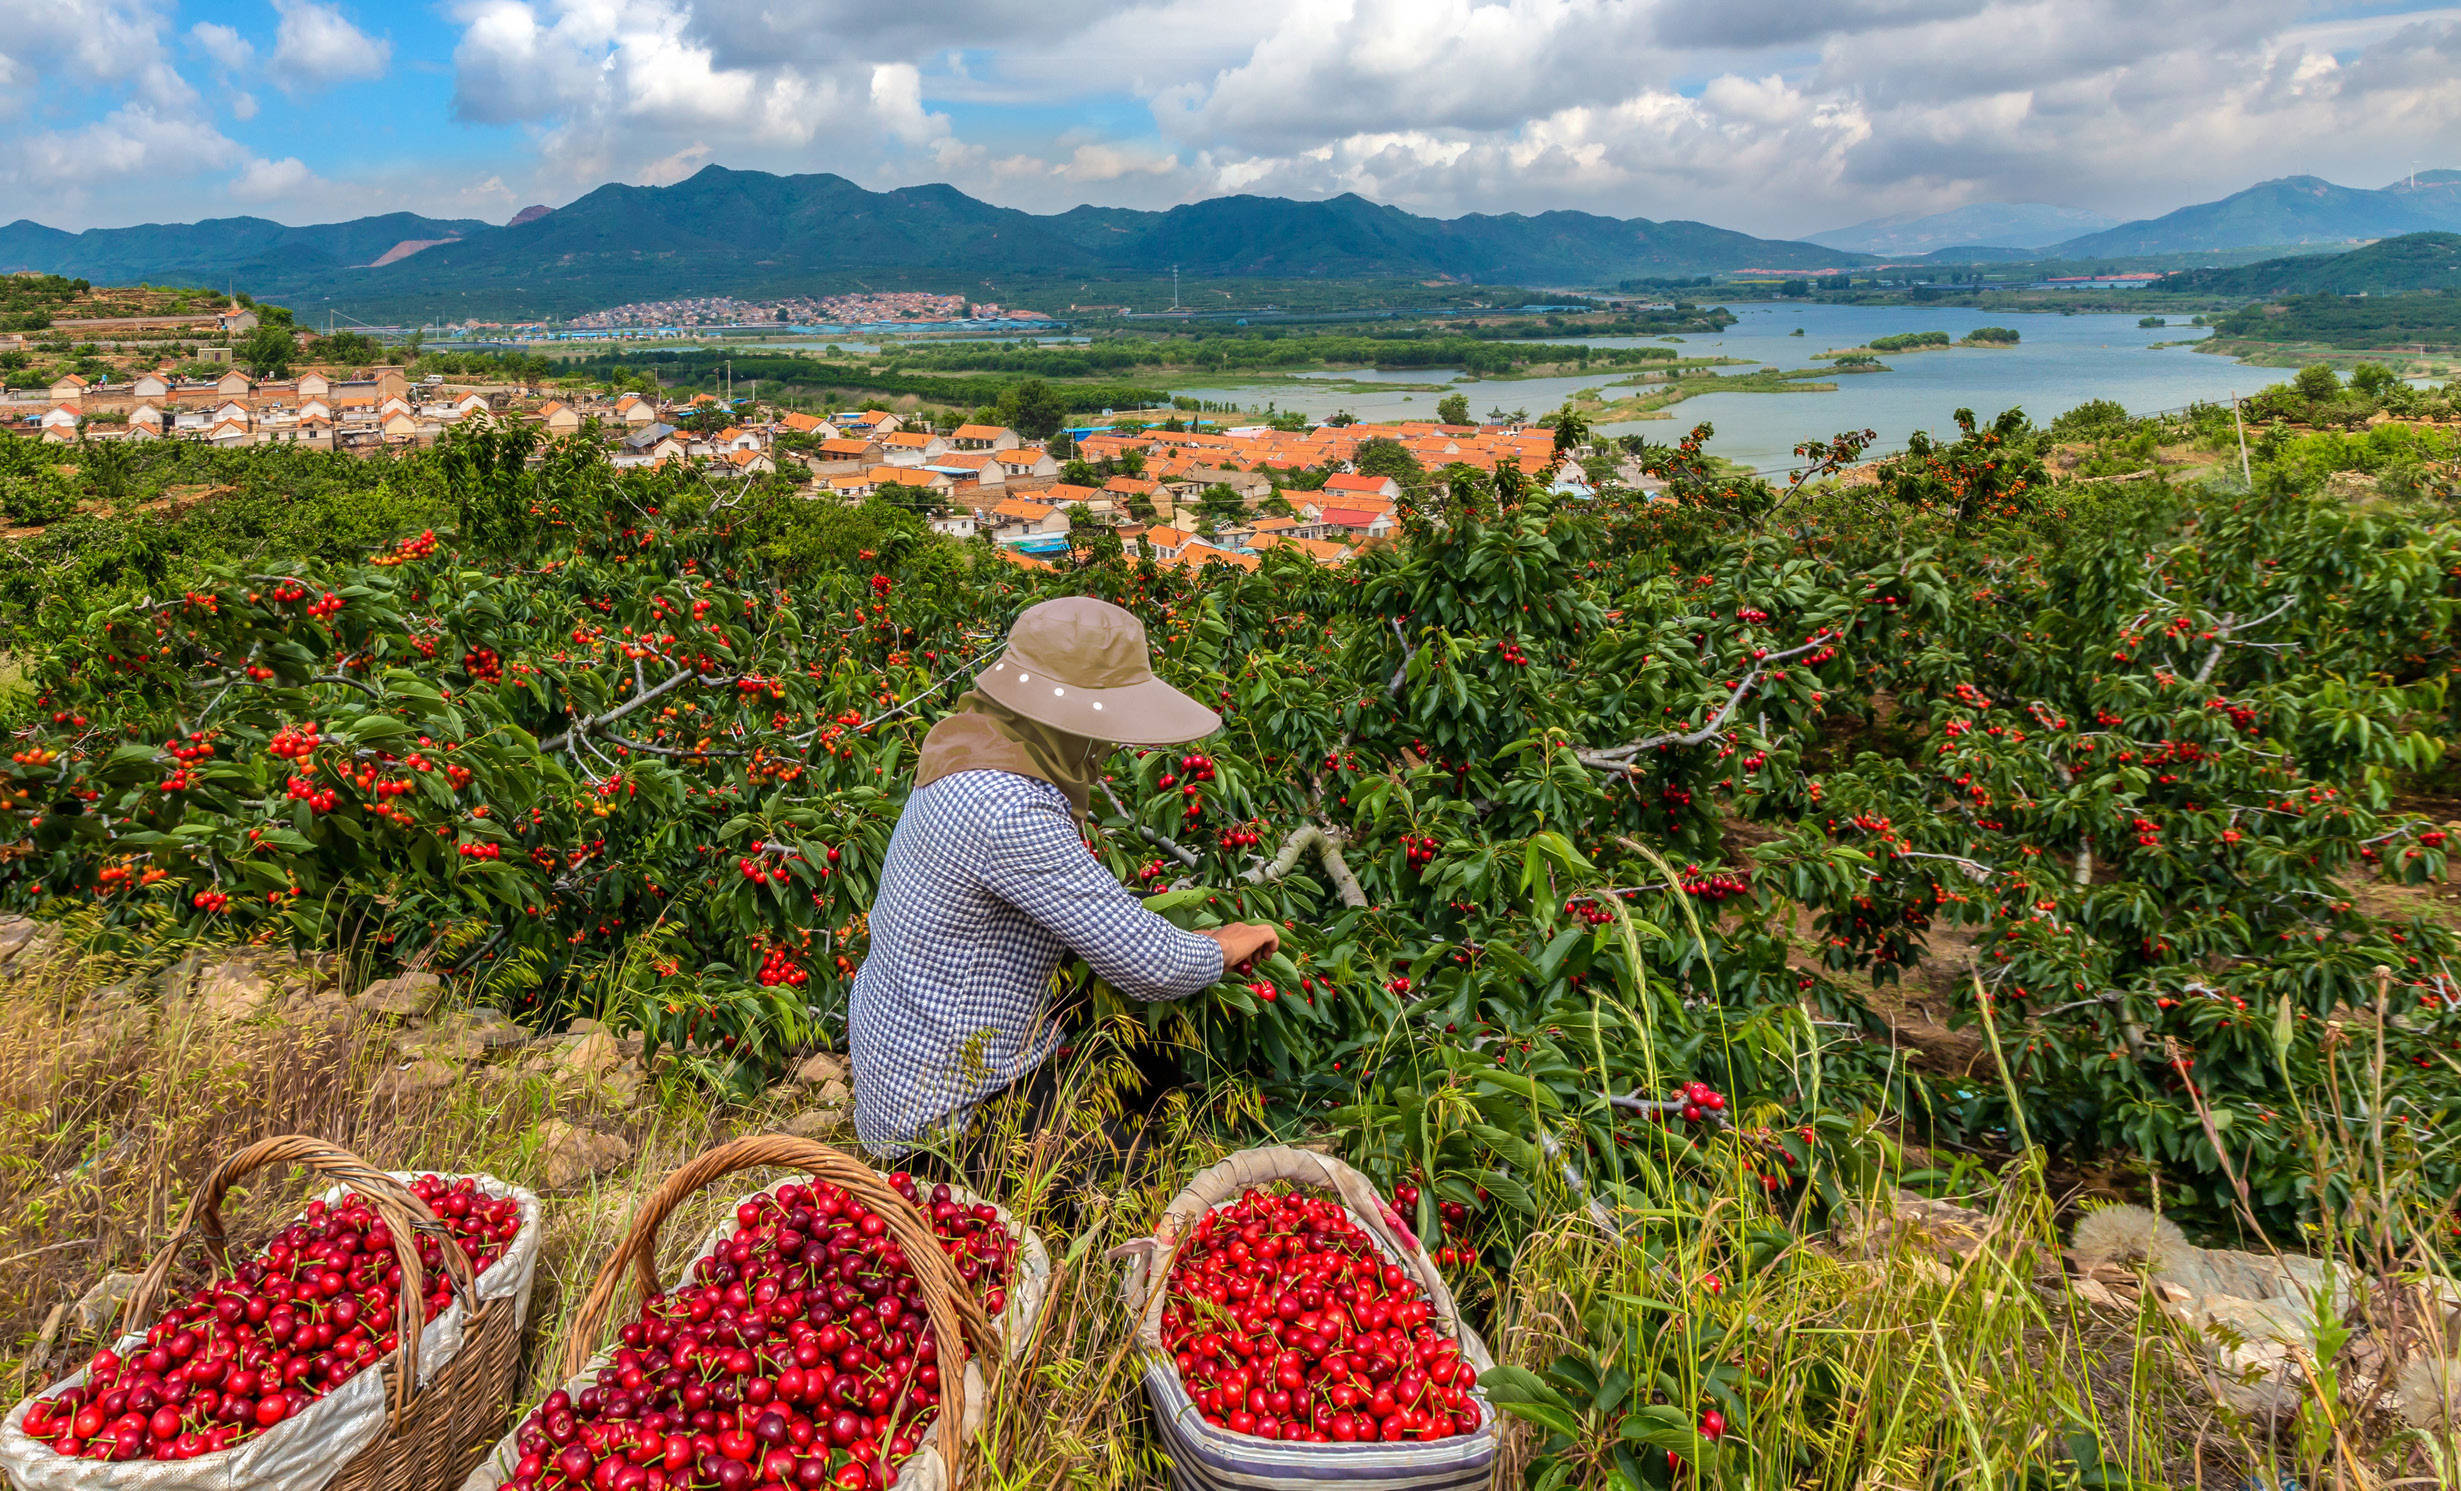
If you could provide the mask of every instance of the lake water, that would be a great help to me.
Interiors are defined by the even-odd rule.
[[[1563,339],[1598,346],[1663,345],[1684,357],[1733,357],[1789,369],[1816,366],[1810,355],[1896,333],[1938,330],[1957,338],[1982,325],[2005,325],[2022,334],[2014,349],[1956,348],[1884,356],[1890,372],[1837,376],[1835,393],[1707,394],[1671,406],[1668,418],[1607,426],[1607,433],[1641,433],[1661,443],[1699,422],[1714,425],[1708,451],[1762,469],[1785,467],[1797,444],[1848,429],[1875,429],[1880,450],[1898,450],[1913,430],[1953,435],[1953,410],[1965,406],[1985,420],[2016,406],[2041,423],[2092,398],[2112,399],[2140,415],[2223,399],[2289,379],[2293,370],[2249,366],[2184,347],[2152,345],[2205,337],[2206,329],[2181,324],[2141,329],[2134,314],[2025,314],[1939,307],[1882,307],[1729,303],[1738,323],[1719,334],[1684,337],[1680,342],[1614,337]],[[1502,380],[1467,379],[1443,369],[1368,370],[1328,375],[1367,384],[1454,383],[1482,418],[1493,408],[1545,413],[1582,388],[1597,388],[1633,370],[1599,370],[1577,377]],[[1363,420],[1432,419],[1439,393],[1276,390],[1278,405],[1318,417],[1345,409]],[[1268,395],[1256,390],[1173,386],[1177,395],[1258,404]]]

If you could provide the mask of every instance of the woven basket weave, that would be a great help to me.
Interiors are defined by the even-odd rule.
[[[410,1174],[378,1171],[347,1151],[309,1136],[287,1135],[260,1141],[227,1158],[204,1182],[135,1286],[124,1314],[123,1351],[141,1340],[169,1296],[171,1271],[191,1243],[200,1246],[223,1273],[233,1266],[220,1208],[230,1187],[259,1169],[298,1165],[332,1182],[325,1200],[355,1190],[389,1227],[402,1276],[395,1318],[411,1322],[423,1317],[426,1285],[415,1239],[420,1230],[439,1236],[455,1298],[424,1330],[400,1332],[399,1348],[374,1371],[361,1374],[277,1426],[227,1451],[189,1461],[116,1463],[64,1459],[21,1433],[24,1404],[10,1414],[0,1438],[0,1465],[31,1491],[216,1491],[236,1487],[292,1491],[431,1491],[459,1480],[499,1431],[518,1379],[522,1330],[535,1271],[540,1213],[536,1197],[486,1176],[469,1176],[490,1196],[515,1198],[523,1230],[482,1279],[407,1184]],[[82,1379],[83,1373],[44,1390],[45,1396]]]
[[[982,1418],[985,1381],[972,1356],[1000,1356],[1003,1325],[1019,1338],[1018,1311],[1037,1305],[1048,1287],[1049,1258],[1039,1239],[1024,1232],[1017,1280],[999,1326],[988,1319],[932,1233],[929,1220],[870,1167],[831,1146],[790,1135],[743,1137],[701,1154],[672,1173],[642,1205],[627,1235],[606,1260],[569,1327],[556,1371],[566,1390],[578,1393],[612,1357],[600,1349],[611,1307],[629,1279],[641,1297],[661,1290],[656,1264],[661,1226],[686,1199],[724,1175],[762,1167],[786,1168],[844,1188],[881,1216],[917,1274],[925,1309],[943,1354],[942,1399],[933,1440],[904,1466],[891,1491],[939,1491],[955,1485],[964,1443]],[[460,1491],[498,1491],[520,1457],[514,1435],[508,1435],[460,1484]],[[682,1272],[709,1252],[726,1230],[722,1225]],[[1029,1305],[1027,1282],[1035,1283]]]
[[[1169,1272],[1181,1246],[1200,1218],[1250,1190],[1280,1182],[1333,1191],[1374,1243],[1411,1274],[1432,1307],[1435,1324],[1458,1341],[1463,1358],[1483,1372],[1495,1365],[1483,1343],[1467,1324],[1432,1261],[1360,1173],[1340,1160],[1309,1150],[1275,1145],[1236,1153],[1193,1178],[1164,1211],[1149,1245],[1130,1260],[1122,1287],[1145,1357],[1144,1379],[1157,1430],[1179,1491],[1293,1491],[1314,1486],[1356,1491],[1468,1491],[1488,1485],[1502,1440],[1496,1410],[1481,1390],[1472,1390],[1481,1412],[1481,1426],[1472,1433],[1431,1441],[1332,1443],[1274,1440],[1231,1432],[1208,1423],[1183,1387],[1161,1333]]]

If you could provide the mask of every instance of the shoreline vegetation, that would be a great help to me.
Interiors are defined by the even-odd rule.
[[[1843,373],[1886,371],[1882,366],[1841,369],[1809,368],[1786,370],[1764,367],[1748,373],[1725,375],[1676,376],[1663,383],[1655,382],[1657,375],[1645,374],[1574,393],[1569,404],[1575,413],[1597,424],[1673,418],[1666,410],[1691,398],[1710,393],[1815,393],[1836,391],[1838,384],[1819,380]],[[1606,388],[1647,385],[1649,391],[1612,399],[1606,396]]]
[[[2403,348],[2347,348],[2312,342],[2273,341],[2216,335],[2193,343],[2195,352],[2226,357],[2247,366],[2277,368],[2296,368],[2322,363],[2346,372],[2364,362],[2389,366],[2399,377],[2449,379],[2461,375],[2461,353]]]

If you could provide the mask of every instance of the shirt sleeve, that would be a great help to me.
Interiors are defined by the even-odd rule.
[[[1225,974],[1219,944],[1178,928],[1148,910],[1087,851],[1061,805],[1027,801],[1002,814],[991,829],[982,879],[988,890],[1051,932],[1088,962],[1099,976],[1123,993],[1144,1000],[1177,999],[1202,991]]]

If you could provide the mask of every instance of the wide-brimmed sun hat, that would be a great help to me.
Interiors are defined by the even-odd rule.
[[[1004,650],[974,681],[979,691],[1030,719],[1091,739],[1134,745],[1172,745],[1200,739],[1220,727],[1219,714],[1154,676],[1143,623],[1128,610],[1088,597],[1067,597],[1039,603],[1022,613],[1011,627]]]

